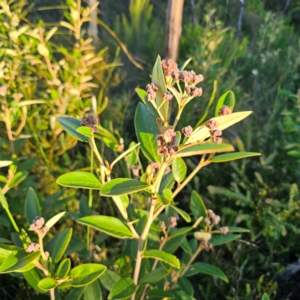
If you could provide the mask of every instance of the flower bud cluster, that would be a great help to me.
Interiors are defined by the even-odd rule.
[[[206,212],[208,217],[207,216],[204,220],[204,222],[209,225],[212,223],[216,225],[219,224],[219,223],[221,220],[220,216],[216,215],[213,211],[213,210],[208,209]]]
[[[163,93],[162,96],[163,100],[165,100],[169,101],[173,99],[173,94],[171,92],[167,91]]]
[[[166,60],[162,60],[161,64],[162,66],[162,68],[164,72],[165,76],[171,76],[173,72],[178,72],[178,68],[177,63],[175,63],[172,59],[168,59]]]
[[[176,227],[177,225],[177,220],[179,220],[179,216],[176,214],[177,215],[168,218],[168,221],[170,228]]]
[[[222,142],[222,138],[219,137],[222,135],[222,131],[218,129],[217,128],[218,124],[217,121],[213,120],[209,120],[206,124],[206,128],[207,126],[210,130],[210,134],[212,139],[212,142],[219,144],[223,143]]]
[[[202,88],[198,88],[194,86],[187,86],[185,89],[186,93],[190,96],[195,97],[200,97],[202,94],[203,93]]]
[[[210,250],[213,249],[213,245],[210,243],[206,241],[202,240],[201,243],[201,247],[206,250]]]
[[[173,70],[173,72],[171,74],[172,78],[176,80],[180,80],[183,82],[194,86],[203,81],[204,78],[203,75],[199,74],[198,75],[193,71],[183,71]]]
[[[221,227],[219,228],[220,232],[220,233],[224,234],[228,234],[229,230],[229,227],[227,226],[223,227]]]
[[[149,101],[155,100],[157,91],[158,91],[158,87],[153,83],[149,84],[146,87],[147,92],[146,99]]]
[[[98,120],[97,117],[94,116],[90,114],[82,118],[81,125],[81,126],[85,126],[90,128],[93,132],[96,132],[97,128],[96,125],[98,124]]]
[[[181,132],[183,133],[185,137],[189,137],[191,136],[193,132],[193,128],[191,126],[187,126],[187,127],[182,128]]]
[[[227,106],[222,106],[219,111],[218,113],[220,117],[221,116],[227,115],[232,113],[231,109]]]
[[[44,226],[45,222],[44,218],[37,216],[33,221],[29,228],[29,230],[34,231],[38,234],[42,236],[44,236],[48,233],[49,229],[48,227]]]
[[[37,243],[30,242],[26,250],[25,251],[29,253],[31,252],[35,252],[39,251],[40,247],[41,246]]]
[[[139,164],[137,164],[132,166],[131,165],[131,170],[133,174],[135,177],[139,177],[139,171],[141,168]]]
[[[178,151],[178,147],[175,145],[176,137],[176,133],[171,129],[167,129],[164,133],[158,136],[157,137],[158,151],[157,151],[159,155],[165,155],[170,154],[170,155],[174,154]]]

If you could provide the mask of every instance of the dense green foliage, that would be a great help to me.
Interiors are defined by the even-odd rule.
[[[126,49],[99,23],[100,40],[95,45],[89,36],[86,3],[81,3],[84,10],[78,20],[77,1],[57,1],[36,1],[31,6],[19,0],[12,3],[9,10],[2,5],[0,17],[0,148],[0,183],[17,226],[27,230],[31,222],[23,211],[41,208],[43,218],[48,220],[63,209],[69,213],[55,225],[45,239],[60,235],[62,240],[70,238],[70,244],[66,246],[65,256],[71,259],[73,267],[81,263],[96,262],[107,265],[109,271],[101,282],[102,290],[110,291],[120,277],[127,280],[124,284],[133,287],[129,278],[133,270],[128,261],[129,249],[125,247],[124,254],[115,239],[92,231],[94,238],[90,246],[86,236],[86,229],[74,220],[96,213],[120,218],[112,202],[103,197],[91,206],[91,198],[98,194],[94,191],[62,189],[55,182],[60,175],[71,171],[86,172],[96,163],[90,160],[92,150],[62,129],[78,128],[78,119],[58,118],[63,115],[81,118],[89,112],[101,117],[95,134],[101,155],[111,162],[138,142],[133,125],[139,96],[132,94],[136,87],[146,87],[156,56],[164,53],[164,33],[166,5],[159,1],[103,1],[100,5],[100,21],[105,23],[125,45]],[[253,114],[238,126],[234,126],[224,134],[225,141],[240,151],[259,151],[263,156],[222,164],[212,164],[197,175],[178,196],[178,209],[189,207],[191,191],[195,190],[201,195],[205,205],[221,216],[224,224],[247,228],[251,233],[242,233],[241,239],[221,246],[213,253],[202,253],[198,263],[207,263],[226,271],[228,282],[201,275],[191,276],[195,299],[253,299],[267,292],[272,300],[276,295],[275,277],[284,267],[300,257],[299,243],[300,225],[299,216],[300,196],[298,191],[300,170],[300,99],[299,93],[300,73],[299,19],[300,6],[293,0],[287,13],[283,14],[285,1],[246,1],[241,31],[236,31],[240,10],[239,1],[213,1],[197,1],[194,8],[188,0],[184,6],[183,27],[178,61],[183,62],[192,57],[189,68],[204,75],[203,96],[188,103],[178,124],[180,128],[188,125],[195,126],[214,116],[217,100],[229,89],[235,94],[235,111],[252,110]],[[23,281],[19,272],[12,276],[0,274],[1,287],[12,286],[0,290],[0,299],[43,299]],[[3,206],[0,210],[0,243],[22,245]],[[126,154],[127,160],[114,163],[112,177],[134,177],[130,168],[139,161],[135,152]],[[186,158],[187,174],[197,167],[197,158]],[[134,197],[134,204],[143,210],[145,197]],[[62,253],[52,253],[50,241],[49,250],[57,262],[68,264],[67,260],[60,260]],[[39,205],[32,208],[28,197],[39,199]],[[154,158],[148,153],[139,163],[145,168],[147,159]],[[94,284],[86,293],[85,297],[99,288]],[[175,249],[174,254],[181,256],[184,251]],[[31,186],[38,196],[30,195]],[[144,70],[137,68],[134,63],[140,63]],[[94,178],[87,178],[87,182],[93,183]],[[181,286],[189,285],[182,279]],[[44,282],[44,288],[52,283]],[[181,219],[179,228],[185,224]],[[128,59],[128,52],[134,59]]]

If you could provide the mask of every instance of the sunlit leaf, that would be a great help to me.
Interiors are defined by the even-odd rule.
[[[214,163],[218,163],[231,161],[245,158],[254,156],[258,156],[262,155],[260,153],[252,152],[236,152],[232,153],[228,153],[220,155],[215,156],[210,160]]]
[[[166,252],[159,250],[158,250],[152,249],[154,250],[149,250],[145,252],[144,251],[143,257],[146,258],[153,258],[164,262],[176,268],[180,268],[180,264],[179,259],[175,256]]]
[[[100,190],[102,186],[101,182],[98,180],[94,174],[87,172],[72,172],[61,175],[56,182],[60,185],[74,188],[95,189]]]
[[[133,235],[129,228],[127,227],[126,223],[123,222],[117,218],[109,216],[104,216],[98,215],[96,216],[90,216],[84,217],[78,220],[79,223],[85,225],[90,226],[107,234],[121,239],[130,238],[134,237],[133,236]]]
[[[229,107],[231,111],[233,111],[235,103],[235,97],[234,93],[230,90],[226,92],[219,98],[219,99],[216,106],[215,113],[215,117],[218,117],[220,109],[224,106],[228,106]]]
[[[84,142],[89,142],[88,137],[85,136],[81,134],[76,131],[81,125],[81,123],[78,119],[70,117],[58,117],[57,120],[62,127],[67,132],[72,136],[78,140]]]
[[[147,183],[142,182],[138,180],[127,178],[116,178],[118,179],[114,179],[107,183],[102,186],[101,193],[102,196],[106,196],[110,197],[115,196],[130,194],[147,189],[149,187]]]

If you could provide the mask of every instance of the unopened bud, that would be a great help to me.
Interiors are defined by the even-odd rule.
[[[231,109],[227,106],[224,106],[220,108],[219,113],[218,111],[219,116],[227,115],[232,113]]]

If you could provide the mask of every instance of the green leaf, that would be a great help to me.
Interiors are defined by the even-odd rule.
[[[133,238],[133,234],[132,233],[125,223],[121,221],[117,218],[109,216],[103,216],[100,215],[96,216],[92,216],[84,217],[78,220],[79,223],[85,225],[90,226],[107,234],[115,237],[120,239]]]
[[[38,284],[39,282],[42,278],[37,269],[34,268],[30,270],[22,273],[22,274],[25,279],[33,289],[41,293],[47,292],[38,287]]]
[[[101,193],[102,196],[106,196],[110,197],[115,196],[130,194],[147,189],[150,186],[146,183],[142,182],[138,180],[127,178],[116,178],[118,179],[114,179],[107,183],[102,186]]]
[[[159,194],[162,194],[164,189],[172,189],[174,185],[175,182],[174,177],[172,172],[169,172],[169,173],[163,176],[162,179],[159,190]]]
[[[144,155],[149,161],[154,162],[160,162],[161,158],[159,154],[157,153],[158,147],[156,138],[159,133],[158,127],[154,118],[146,107],[146,106],[141,103],[139,103],[135,114],[135,118],[134,122],[136,131],[136,134],[138,141],[141,145],[141,149]]]
[[[161,64],[161,59],[159,55],[158,54],[155,64],[153,68],[152,79],[152,83],[157,84],[158,88],[156,99],[156,106],[158,107],[162,106],[161,107],[161,111],[162,115],[164,118],[164,120],[168,120],[168,112],[169,102],[167,101],[161,106],[161,105],[163,102],[162,94],[166,91],[167,91],[164,75]]]
[[[71,266],[71,262],[70,258],[67,258],[62,261],[61,262],[58,267],[55,274],[56,277],[61,279],[65,279],[67,276],[70,270]]]
[[[264,293],[261,300],[270,300],[269,296],[265,293]]]
[[[29,254],[23,250],[22,250],[17,252],[17,253],[13,252],[6,258],[0,267],[0,273],[22,272],[26,269],[26,271],[27,271],[35,267],[35,264],[32,262],[40,256],[40,251],[34,252]]]
[[[0,189],[0,202],[4,209],[7,210],[8,208],[8,204],[6,199],[2,191],[1,186]]]
[[[94,281],[91,284],[87,285],[84,291],[84,299],[87,300],[102,300],[102,297],[101,288],[98,280]]]
[[[174,227],[176,228],[171,228],[170,233],[170,239],[171,239],[178,236],[184,236],[194,228],[192,227],[186,227],[178,228]]]
[[[145,252],[144,251],[143,257],[146,258],[153,258],[164,262],[176,268],[180,268],[180,264],[179,259],[175,256],[173,255],[160,250],[158,250],[152,249],[154,250],[149,250]]]
[[[158,113],[154,107],[151,102],[146,99],[147,91],[144,90],[139,88],[137,88],[135,89],[138,95],[143,102],[147,107],[147,108],[155,118],[159,118],[159,117]]]
[[[180,245],[183,250],[187,253],[191,255],[193,252],[191,247],[186,238],[185,236]]]
[[[92,128],[90,128],[86,126],[82,126],[80,127],[79,127],[75,130],[79,133],[89,138],[93,137],[93,133],[91,129]]]
[[[171,205],[169,206],[172,207],[183,219],[187,222],[191,222],[191,217],[186,212],[179,208],[175,206]]]
[[[223,244],[241,238],[241,236],[236,234],[229,234],[225,235],[213,235],[209,242],[215,246]]]
[[[193,190],[191,196],[191,203],[190,201],[191,206],[191,210],[196,220],[200,217],[201,217],[205,218],[207,215],[206,210],[207,210],[205,205],[201,197],[197,192]]]
[[[219,98],[216,108],[215,112],[215,116],[218,117],[219,115],[219,111],[223,106],[227,106],[229,107],[231,111],[233,111],[235,103],[235,97],[234,93],[230,90],[226,92]]]
[[[174,294],[172,292],[163,290],[161,289],[152,289],[148,291],[147,292],[148,295],[153,297],[157,297],[157,299],[162,299],[169,298],[173,299],[174,298]]]
[[[217,117],[212,118],[211,120],[215,120],[218,124],[218,128],[219,130],[223,130],[229,127],[242,120],[248,116],[253,112],[251,111],[245,111],[243,112],[239,112]],[[188,144],[203,141],[210,136],[210,129],[204,125],[203,124],[201,125],[195,129],[191,136],[192,137],[189,137],[185,144]]]
[[[45,227],[49,228],[49,229],[57,223],[55,222],[57,222],[64,216],[66,212],[65,211],[60,213],[59,213],[50,219],[46,222]]]
[[[217,267],[206,263],[200,262],[196,262],[198,263],[194,263],[193,266],[198,272],[210,275],[215,276],[223,280],[228,283],[228,279],[225,274],[224,274],[222,270],[221,270]]]
[[[235,152],[233,153],[229,153],[216,156],[214,156],[211,160],[211,162],[216,163],[227,162],[229,161],[236,160],[249,157],[255,156],[259,156],[261,155],[260,153],[252,152]]]
[[[226,144],[225,143],[219,144],[207,142],[208,143],[205,143],[193,145],[184,146],[184,148],[182,148],[173,156],[176,157],[186,157],[211,153],[228,152],[234,151],[234,149],[232,145]]]
[[[104,275],[100,277],[100,281],[102,285],[103,285],[106,290],[110,291],[114,288],[113,287],[121,278],[118,274],[110,270],[108,270],[103,274]]]
[[[20,171],[16,173],[12,179],[9,184],[9,188],[11,188],[15,187],[21,183],[27,176],[30,173],[27,171]]]
[[[185,235],[179,235],[171,238],[164,244],[163,251],[168,252],[166,253],[171,253],[171,254],[175,252],[181,244],[181,243],[185,237]]]
[[[172,172],[174,177],[176,181],[180,183],[185,179],[187,171],[187,168],[185,163],[183,159],[179,157],[177,158],[175,158],[172,163]]]
[[[114,286],[109,295],[109,299],[127,299],[132,295],[133,295],[136,289],[136,287],[133,281],[130,277],[125,277],[127,278],[121,278]]]
[[[232,226],[228,226],[229,230],[229,232],[245,233],[250,232],[250,230],[240,227]]]
[[[189,280],[185,277],[180,277],[178,280],[178,284],[181,289],[187,294],[190,296],[193,296],[194,294],[194,290],[193,286]]]
[[[150,272],[144,276],[140,279],[139,284],[153,284],[159,281],[167,276],[169,272],[162,267],[159,267],[154,270]]]
[[[72,234],[72,228],[67,228],[57,234],[55,242],[53,249],[51,253],[52,260],[56,263],[61,259],[65,252],[69,244]]]
[[[87,264],[83,264],[78,266],[74,268],[70,271],[69,275],[73,280],[70,282],[71,286],[76,287],[81,287],[87,285],[91,283],[100,277],[106,270],[106,266],[99,264],[93,263],[89,263]]]
[[[26,199],[25,200],[25,213],[28,221],[30,225],[34,219],[38,216],[41,216],[41,210],[38,198],[34,190],[30,187],[28,190]]]
[[[65,300],[81,300],[81,298],[85,290],[85,287],[80,287],[82,288],[77,288],[71,289],[71,290],[64,299]]]
[[[64,186],[75,188],[93,189],[100,190],[102,186],[101,182],[98,180],[94,174],[87,172],[72,172],[61,175],[57,180],[57,184]]]
[[[57,120],[62,127],[67,132],[72,136],[78,140],[83,142],[87,142],[89,141],[88,137],[85,136],[76,131],[81,125],[80,123],[82,123],[78,119],[70,117],[58,117]]]
[[[12,164],[13,162],[9,160],[1,160],[0,163],[0,168],[5,167],[6,167]]]
[[[56,281],[52,278],[44,278],[38,283],[38,287],[43,290],[48,291],[52,289],[53,287],[54,289],[56,285]]]

